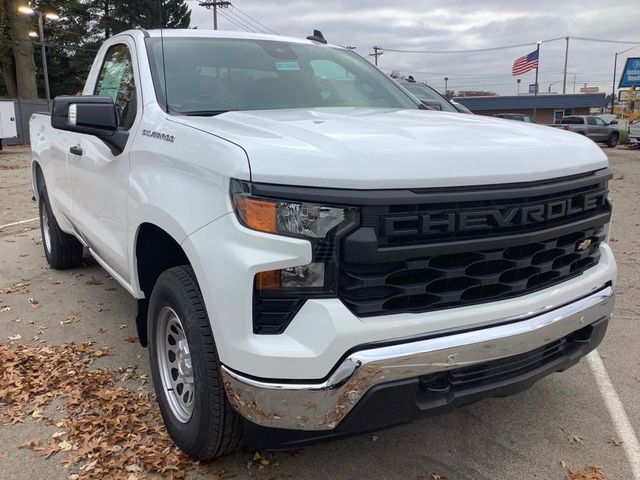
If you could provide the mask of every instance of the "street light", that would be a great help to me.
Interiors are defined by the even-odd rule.
[[[445,96],[448,90],[448,88],[447,87],[449,78],[448,77],[444,77],[445,85]]]
[[[616,79],[617,59],[618,55],[629,51],[640,46],[640,44],[631,47],[625,50],[619,52],[615,52],[614,64],[613,77],[612,98],[611,103],[611,113],[613,114],[614,109],[615,93],[616,83]]]
[[[30,16],[37,16],[38,20],[39,34],[34,31],[29,32],[29,37],[34,38],[39,38],[41,46],[41,50],[45,88],[47,104],[49,108],[50,102],[50,91],[46,53],[43,24],[43,17],[52,20],[59,20],[59,14],[52,12],[41,13],[28,6],[19,6],[18,11],[23,14]]]
[[[519,77],[516,81],[517,81],[517,95],[519,95],[519,92],[521,80]]]
[[[565,80],[558,80],[560,81],[551,82],[549,85],[548,89],[548,93],[551,93],[551,86],[555,84],[563,82]]]

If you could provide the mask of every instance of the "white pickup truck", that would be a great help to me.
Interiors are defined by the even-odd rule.
[[[178,446],[194,458],[207,459],[233,450],[243,437],[257,446],[286,447],[395,425],[484,398],[519,392],[547,374],[568,368],[600,343],[613,309],[616,265],[607,241],[611,214],[608,185],[611,174],[605,154],[589,139],[546,127],[479,116],[425,110],[410,94],[359,55],[325,42],[319,31],[309,40],[232,32],[167,30],[122,32],[106,41],[99,51],[81,96],[56,98],[51,113],[32,116],[33,188],[39,203],[45,256],[52,268],[78,268],[86,249],[138,302],[137,327],[142,344],[148,346],[157,399],[168,431]]]

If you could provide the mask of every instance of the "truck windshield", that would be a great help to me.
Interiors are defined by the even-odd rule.
[[[161,103],[167,102],[172,112],[196,115],[213,115],[227,111],[236,110],[335,107],[361,107],[407,109],[418,109],[418,104],[382,73],[357,54],[334,47],[282,41],[243,39],[164,37],[164,61],[166,72],[162,71],[163,55],[160,38],[147,38],[147,45],[157,96]]]

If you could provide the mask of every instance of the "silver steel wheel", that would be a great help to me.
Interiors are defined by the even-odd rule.
[[[188,422],[192,415],[194,402],[194,379],[190,352],[183,326],[176,312],[169,307],[163,307],[158,316],[156,334],[156,353],[163,391],[173,415],[182,423]]]
[[[42,210],[41,217],[43,235],[43,239],[46,251],[50,253],[51,251],[51,237],[49,221],[47,210],[47,206],[43,204],[41,210]]]

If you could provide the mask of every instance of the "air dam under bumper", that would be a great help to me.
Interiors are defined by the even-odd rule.
[[[315,431],[334,430],[371,388],[384,384],[487,363],[533,351],[565,337],[586,327],[610,318],[614,307],[614,294],[611,285],[601,290],[556,309],[525,319],[486,328],[375,348],[356,350],[340,362],[328,379],[317,383],[264,381],[244,376],[223,366],[222,373],[228,399],[237,412],[256,425],[284,429]]]

